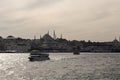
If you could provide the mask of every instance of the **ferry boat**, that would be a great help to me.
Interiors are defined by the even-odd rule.
[[[30,61],[39,61],[50,60],[49,55],[50,54],[40,52],[39,50],[35,50],[31,51],[29,58],[28,56],[29,60]]]

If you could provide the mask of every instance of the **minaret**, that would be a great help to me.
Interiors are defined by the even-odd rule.
[[[36,35],[34,35],[34,40],[36,40]]]
[[[47,34],[49,35],[49,29]]]
[[[41,40],[41,36],[40,34],[40,38]]]
[[[62,40],[62,33],[60,37]]]
[[[117,40],[116,36],[115,35],[115,40]]]
[[[56,34],[54,29],[53,34],[53,38],[56,39]]]
[[[119,43],[120,41],[120,35],[119,37]]]

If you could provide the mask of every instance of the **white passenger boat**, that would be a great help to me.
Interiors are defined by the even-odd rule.
[[[30,61],[39,61],[50,60],[49,55],[49,54],[41,52],[38,50],[35,50],[31,51],[29,58]]]

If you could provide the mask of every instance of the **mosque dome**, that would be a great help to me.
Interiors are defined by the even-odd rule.
[[[15,39],[15,37],[10,35],[10,36],[7,37],[7,39]]]

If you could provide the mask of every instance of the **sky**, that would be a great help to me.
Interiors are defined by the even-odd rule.
[[[103,41],[112,41],[115,37],[116,35],[117,39],[120,35],[120,0],[0,0],[0,36],[4,37],[4,38],[8,36],[8,35],[12,35],[16,37],[29,38],[33,39],[35,34],[38,39],[40,36],[41,35],[42,36],[48,32],[48,30],[52,36],[53,34],[53,30],[57,31],[56,32],[57,37],[60,37],[61,33],[63,36],[63,38],[65,38],[69,40],[80,40]]]

